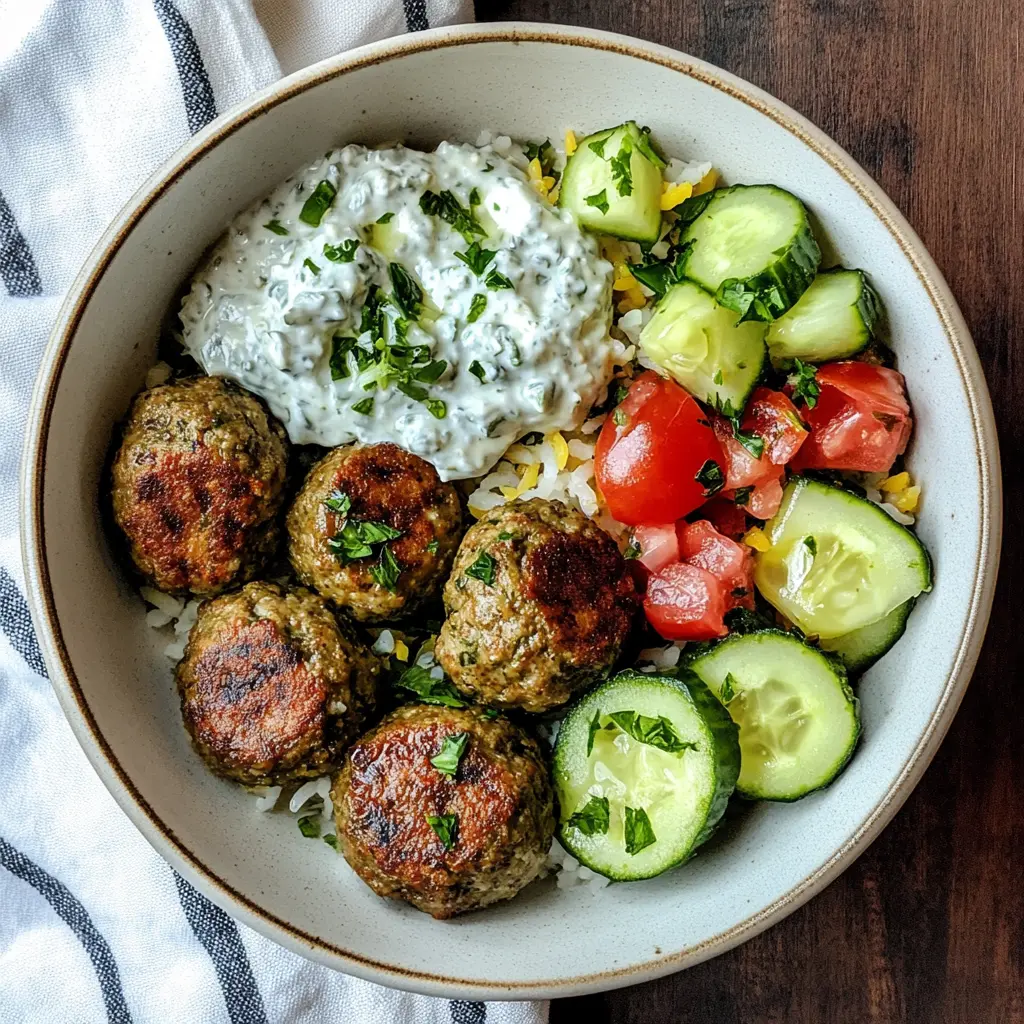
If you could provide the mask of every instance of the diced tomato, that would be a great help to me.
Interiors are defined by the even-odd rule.
[[[761,387],[754,391],[748,404],[740,428],[745,432],[754,434],[765,442],[764,456],[774,465],[786,465],[799,449],[808,435],[807,431],[794,404],[784,393]]]
[[[725,488],[730,490],[752,486],[776,473],[776,467],[763,455],[756,459],[735,437],[731,423],[723,417],[715,416],[713,420],[713,428],[719,443],[725,474]]]
[[[725,589],[726,609],[738,606],[753,608],[753,560],[751,548],[722,535],[708,520],[699,520],[692,523],[680,523],[679,528],[679,554],[682,561],[708,571],[720,581]]]
[[[776,478],[767,480],[753,488],[749,499],[744,506],[752,516],[758,519],[767,520],[775,515],[781,504],[784,492],[785,474],[783,470]]]
[[[632,567],[642,569],[639,582],[644,583],[648,574],[658,571],[666,565],[679,560],[679,545],[675,523],[673,523],[659,526],[637,526],[633,532],[633,541],[639,547],[640,553],[631,563]]]
[[[595,450],[595,473],[598,485],[610,512],[615,519],[630,525],[671,523],[701,506],[708,496],[697,476],[709,460],[720,464],[721,454],[713,432],[697,402],[677,384],[652,372],[645,372],[634,381],[626,397],[603,425]]]
[[[702,516],[707,518],[719,532],[726,536],[736,539],[740,538],[747,530],[747,518],[744,509],[737,505],[731,496],[717,498],[707,503],[701,510]]]
[[[698,566],[677,562],[666,566],[650,578],[644,602],[644,609],[649,622],[662,637],[669,640],[705,640],[723,636],[727,633],[723,618],[727,609],[725,588],[715,576]]]
[[[805,418],[811,427],[811,434],[793,459],[793,469],[814,468],[886,473],[906,447],[912,430],[912,419],[905,395],[904,379],[898,371],[857,361],[829,363],[818,370],[816,378],[820,392],[815,408],[805,411]]]

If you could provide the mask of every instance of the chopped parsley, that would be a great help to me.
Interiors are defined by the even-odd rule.
[[[336,833],[329,833],[323,836],[323,841],[333,849],[338,851],[338,841]]]
[[[263,225],[267,229],[278,235],[284,236],[289,234],[288,229],[281,224],[277,219],[273,219]]]
[[[817,543],[815,538],[813,535],[809,535],[803,538],[803,544],[804,546],[813,558],[817,555]]]
[[[434,360],[424,366],[414,371],[413,376],[416,381],[431,384],[436,382],[445,371],[448,365],[445,360]]]
[[[431,764],[445,775],[454,778],[460,762],[469,742],[469,732],[463,732],[445,737],[438,753],[430,759]]]
[[[501,531],[497,536],[497,541],[505,541],[514,539],[514,533],[507,531]]]
[[[738,692],[736,678],[729,672],[726,676],[719,693],[719,698],[722,704],[727,704],[734,700]]]
[[[481,204],[482,198],[478,188],[474,187],[471,191],[469,197],[469,203],[472,208]]]
[[[549,139],[545,139],[542,143],[528,143],[524,152],[529,160],[537,159],[543,175],[553,177],[556,183],[559,179],[560,175],[554,168],[556,153]]]
[[[636,279],[649,288],[660,298],[674,285],[680,283],[684,278],[684,266],[694,243],[690,241],[682,245],[678,244],[670,246],[669,252],[663,260],[657,260],[647,253],[642,264],[630,264],[630,271]]]
[[[304,816],[298,820],[298,827],[302,835],[307,838],[319,838],[321,834],[321,823],[320,814]]]
[[[599,157],[604,158],[604,148],[608,139],[606,138],[589,143],[589,148]]]
[[[468,266],[478,276],[482,276],[487,266],[496,255],[496,251],[489,250],[481,248],[478,242],[473,241],[464,252],[455,251],[454,255]]]
[[[429,413],[437,419],[444,419],[447,414],[447,407],[445,401],[438,399],[427,399],[424,403]]]
[[[372,412],[374,405],[374,400],[372,396],[353,403],[352,408],[357,414],[364,415],[368,415]]]
[[[716,370],[716,371],[712,379],[714,384],[720,386],[723,384],[723,375],[720,368]]]
[[[446,851],[452,850],[457,842],[458,822],[457,815],[452,814],[446,815],[426,815],[426,821],[437,835]]]
[[[476,322],[486,307],[487,303],[487,295],[482,293],[475,293],[472,298],[469,311],[466,319],[470,323]]]
[[[618,154],[610,159],[611,174],[619,196],[630,196],[633,191],[633,184],[631,170],[631,157],[634,148],[628,137],[623,139]]]
[[[607,214],[609,209],[609,203],[607,197],[607,189],[602,189],[601,191],[592,195],[585,197],[584,202],[588,205],[599,209],[602,214]]]
[[[794,401],[803,400],[808,409],[812,409],[816,406],[820,393],[820,387],[816,380],[817,369],[812,365],[807,364],[795,358],[793,371],[788,378],[788,382],[793,388],[793,395]]]
[[[590,723],[588,730],[587,751],[587,757],[591,755],[593,748],[596,735],[601,729],[600,719],[601,717],[601,712],[599,708],[595,713],[593,718]]]
[[[751,485],[746,487],[736,488],[734,492],[733,501],[738,506],[743,506],[749,503],[754,488]]]
[[[377,219],[376,223],[381,224],[387,224],[394,218],[395,214],[394,212],[386,212]]]
[[[486,383],[486,371],[482,364],[477,360],[473,360],[469,367],[469,372],[477,378],[482,383]]]
[[[512,289],[515,287],[508,278],[493,268],[485,279],[485,285],[492,290]]]
[[[632,560],[641,557],[642,551],[638,542],[635,538],[631,538],[623,553],[623,557],[627,560]]]
[[[473,564],[468,567],[465,571],[465,575],[479,580],[489,586],[493,586],[496,565],[495,560],[491,555],[486,552],[481,552]]]
[[[395,302],[410,320],[417,320],[422,310],[423,293],[418,283],[400,263],[390,263],[389,270],[394,290]]]
[[[322,503],[329,510],[339,515],[347,516],[351,507],[351,499],[347,494],[335,488],[330,494]]]
[[[320,267],[311,259],[307,257],[303,262],[303,266],[309,270],[315,275],[320,274]]]
[[[317,185],[313,191],[305,201],[299,215],[301,221],[314,227],[318,227],[327,211],[331,207],[337,193],[337,189],[330,181],[322,180]]]
[[[401,532],[384,523],[372,521],[357,521],[347,519],[341,531],[328,539],[327,546],[343,566],[357,560],[371,557],[374,553],[373,547],[401,536]]]
[[[628,414],[622,409],[617,407],[612,414],[613,423],[617,426],[624,426],[628,424],[629,420]]]
[[[390,592],[395,592],[398,579],[401,574],[401,569],[391,550],[390,545],[385,543],[380,549],[378,564],[371,567],[370,572],[373,579],[378,585]]]
[[[695,480],[703,486],[705,497],[710,497],[724,488],[725,476],[719,464],[714,460],[708,458],[695,476]]]
[[[626,805],[625,810],[624,833],[626,852],[632,857],[657,841],[649,818],[644,808],[632,808]]]
[[[426,668],[415,665],[403,671],[393,684],[396,688],[410,692],[426,703],[457,708],[466,706],[466,701],[463,700],[449,680],[445,678],[435,679]]]
[[[337,245],[326,243],[323,248],[323,254],[325,258],[332,262],[341,263],[349,263],[354,261],[355,255],[360,243],[359,239],[353,239],[344,240]]]
[[[576,829],[586,836],[603,835],[608,832],[610,821],[610,809],[608,797],[592,796],[586,805],[569,817],[567,825]]]
[[[488,708],[483,711],[483,716],[485,720],[495,720],[500,714],[500,710],[492,708]]]
[[[639,742],[650,745],[669,753],[680,754],[687,750],[697,750],[697,744],[689,741],[683,741],[670,720],[662,715],[655,718],[643,715],[631,710],[611,712],[607,717],[625,733]]]
[[[463,236],[467,243],[472,243],[474,235],[484,237],[486,232],[470,210],[463,207],[459,201],[450,190],[444,190],[440,194],[427,190],[422,195],[419,204],[421,209],[425,214],[438,217],[450,225]]]
[[[740,422],[738,417],[731,419],[731,424],[733,436],[747,451],[754,458],[759,460],[764,453],[765,444],[763,439],[756,434],[743,432],[740,428]]]
[[[332,346],[329,364],[332,380],[339,380],[351,376],[347,360],[348,353],[354,351],[357,347],[357,339],[353,337],[347,337],[339,335],[335,335],[332,340]]]
[[[433,555],[437,554],[439,550],[439,543],[437,539],[433,539],[427,543],[426,548],[427,552]]]

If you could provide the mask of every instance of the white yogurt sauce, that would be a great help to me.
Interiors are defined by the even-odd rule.
[[[430,461],[445,480],[479,476],[492,466],[513,441],[527,432],[577,427],[612,374],[611,267],[567,212],[552,206],[536,192],[523,171],[491,148],[443,143],[431,154],[399,147],[374,150],[352,145],[332,153],[289,179],[263,201],[236,218],[195,277],[180,309],[185,346],[208,373],[229,377],[265,399],[294,442],[334,446],[351,441],[392,441]],[[384,307],[388,323],[373,365],[374,337],[360,329],[363,308],[373,285],[394,296],[389,263],[400,263],[422,288],[425,308],[415,323],[391,301]],[[496,254],[479,276],[454,254],[468,251],[467,239],[445,221],[420,209],[424,191],[451,192],[487,232],[469,237]],[[413,398],[384,373],[379,350],[401,339],[404,326],[407,345],[426,346],[419,358],[448,364],[435,382],[405,384]],[[322,180],[333,184],[337,194],[317,227],[299,220],[304,203]],[[344,356],[347,376],[332,380],[331,358],[333,337],[357,338],[363,353],[361,371],[353,352]],[[352,262],[334,262],[325,257],[325,248],[358,239]],[[494,270],[514,287],[488,287],[486,280]],[[487,304],[474,322],[469,321],[475,296],[483,296]],[[372,398],[372,410],[360,414],[354,406]]]

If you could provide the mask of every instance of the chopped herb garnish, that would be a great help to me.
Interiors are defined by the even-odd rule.
[[[794,401],[803,400],[808,409],[813,409],[816,405],[821,391],[816,379],[817,368],[812,365],[807,364],[795,358],[793,371],[788,378],[788,382],[793,388],[793,395]]]
[[[485,720],[493,720],[500,716],[500,711],[496,709],[492,708],[488,708],[483,711],[483,716]]]
[[[629,420],[628,414],[622,408],[616,408],[612,415],[613,423],[618,426],[624,426],[628,424]]]
[[[427,552],[433,555],[437,554],[439,550],[439,543],[437,539],[435,539],[428,542],[426,546]]]
[[[589,143],[589,148],[599,157],[604,158],[604,149],[605,145],[608,140],[606,136],[606,138]]]
[[[395,687],[415,694],[422,702],[451,707],[465,707],[466,703],[457,692],[450,680],[445,678],[435,679],[426,668],[419,666],[410,666],[392,683]]]
[[[395,558],[388,543],[381,546],[378,564],[370,569],[371,576],[378,585],[390,592],[395,592],[397,582],[401,572],[401,568]]]
[[[817,555],[817,543],[815,538],[813,535],[809,535],[803,538],[803,544],[813,558]]]
[[[334,489],[330,494],[323,502],[325,507],[336,514],[343,516],[347,516],[351,507],[351,500],[349,496],[340,490]]]
[[[355,521],[347,519],[341,531],[327,540],[328,548],[344,566],[354,561],[373,556],[373,546],[401,536],[401,532],[384,523],[371,521]]]
[[[641,546],[635,538],[631,538],[626,548],[623,553],[623,557],[627,560],[631,560],[639,558],[641,556],[642,552]]]
[[[288,235],[289,233],[288,229],[281,224],[277,219],[273,219],[263,225],[267,229],[278,235]]]
[[[720,689],[719,698],[722,704],[728,704],[734,699],[737,694],[737,682],[732,673],[728,673]]]
[[[473,360],[469,367],[469,372],[476,377],[482,383],[486,382],[486,371],[482,364],[477,360]]]
[[[438,399],[427,399],[424,403],[429,413],[437,419],[445,419],[447,412],[447,407],[445,401]]]
[[[684,268],[687,257],[694,244],[692,241],[684,244],[670,246],[669,252],[663,260],[655,260],[649,254],[645,258],[645,262],[641,264],[631,264],[629,269],[635,278],[653,291],[660,298],[674,285],[680,283],[684,278]]]
[[[484,237],[486,233],[471,211],[463,207],[451,191],[446,190],[438,194],[428,190],[422,194],[419,205],[425,214],[439,217],[451,226],[464,237],[467,243],[471,243],[474,235]]]
[[[319,838],[321,834],[321,823],[320,814],[304,816],[298,820],[298,827],[303,836],[307,838]]]
[[[723,384],[723,375],[720,368],[716,370],[716,371],[712,379],[714,384],[720,386]]]
[[[478,242],[473,241],[464,252],[455,251],[454,255],[468,266],[477,276],[481,276],[490,262],[496,256],[496,251],[489,250],[481,248]]]
[[[333,849],[338,851],[338,841],[336,833],[329,833],[323,836],[323,841]]]
[[[470,323],[476,322],[486,307],[487,303],[487,298],[486,294],[480,293],[475,293],[472,298],[469,311],[466,319]]]
[[[359,239],[345,239],[337,245],[326,243],[323,248],[323,254],[329,261],[339,263],[349,263],[354,261],[355,255],[360,243]]]
[[[741,506],[747,505],[750,500],[754,488],[751,486],[735,488],[733,500],[736,505]]]
[[[608,797],[592,796],[586,805],[569,817],[567,825],[576,829],[586,836],[603,835],[608,832],[610,821],[610,809]]]
[[[601,191],[592,195],[585,197],[584,201],[588,205],[599,209],[602,214],[607,214],[609,209],[609,203],[607,197],[607,189],[602,189]]]
[[[317,185],[313,191],[305,201],[299,215],[301,221],[314,227],[318,227],[327,211],[333,203],[337,192],[336,188],[330,181],[322,180]]]
[[[386,212],[377,219],[376,223],[381,224],[387,224],[394,218],[395,214],[394,212]]]
[[[683,741],[670,720],[663,715],[656,718],[643,715],[630,710],[609,713],[608,718],[625,733],[639,742],[650,745],[669,753],[680,754],[686,750],[697,750],[697,744],[689,741]]]
[[[422,367],[416,370],[413,375],[415,380],[424,383],[431,384],[436,382],[445,371],[448,365],[445,360],[434,360]]]
[[[595,738],[601,727],[600,723],[601,713],[599,708],[595,713],[593,718],[590,723],[588,730],[587,754],[588,758],[592,752]]]
[[[452,850],[457,842],[458,821],[457,814],[447,815],[426,815],[427,822],[440,839],[443,846],[446,851]]]
[[[485,279],[485,285],[492,290],[512,289],[515,287],[508,278],[493,268]]]
[[[352,409],[358,414],[363,415],[368,415],[373,411],[374,401],[373,397],[367,397],[352,405]]]
[[[626,806],[625,810],[624,833],[626,852],[632,856],[640,852],[657,841],[649,817],[643,808],[636,809]]]
[[[633,184],[631,170],[631,159],[633,148],[628,137],[623,139],[618,154],[610,159],[611,174],[619,196],[630,196],[633,191]]]
[[[422,290],[417,282],[401,264],[391,262],[389,270],[394,290],[395,302],[410,320],[417,320],[422,310],[423,295]]]
[[[469,740],[469,732],[463,732],[445,737],[438,753],[430,759],[431,764],[441,772],[450,777],[455,777],[461,759],[467,747]]]
[[[534,446],[543,443],[544,435],[538,431],[531,431],[521,437],[519,443],[525,446]]]
[[[497,541],[505,541],[514,539],[514,533],[507,531],[501,531],[497,536]]]
[[[350,376],[350,372],[347,360],[347,354],[355,350],[357,345],[357,339],[353,337],[347,337],[336,335],[332,338],[332,348],[329,363],[332,380],[344,379]]]
[[[465,575],[479,580],[488,586],[492,586],[494,581],[496,564],[494,558],[486,552],[481,552],[473,564],[468,567],[465,571]]]
[[[303,262],[303,266],[309,270],[315,275],[320,274],[320,267],[311,259],[307,257]]]
[[[469,197],[469,202],[471,207],[480,205],[482,201],[482,197],[478,188],[474,187],[471,191]]]
[[[740,422],[738,417],[731,419],[732,432],[734,437],[747,451],[754,458],[759,460],[764,453],[765,444],[763,439],[756,434],[743,432],[740,428]]]
[[[701,484],[704,489],[704,496],[708,498],[724,488],[725,476],[719,464],[714,460],[708,458],[695,476],[696,481]]]

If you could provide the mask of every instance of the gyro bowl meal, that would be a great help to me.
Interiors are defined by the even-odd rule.
[[[443,919],[511,899],[544,875],[594,888],[679,870],[720,826],[730,801],[796,801],[832,783],[856,754],[863,730],[855,688],[859,676],[898,642],[918,600],[932,588],[932,560],[913,529],[922,494],[902,460],[915,424],[880,298],[863,268],[830,264],[802,198],[780,185],[725,181],[710,163],[666,152],[636,109],[637,120],[557,139],[516,139],[491,131],[426,152],[396,144],[337,148],[304,167],[232,220],[183,288],[146,385],[126,413],[103,485],[115,544],[139,582],[139,614],[164,631],[194,757],[266,812],[288,806],[297,843],[318,840],[331,870],[351,870],[376,892]],[[615,887],[600,895],[614,914]]]

